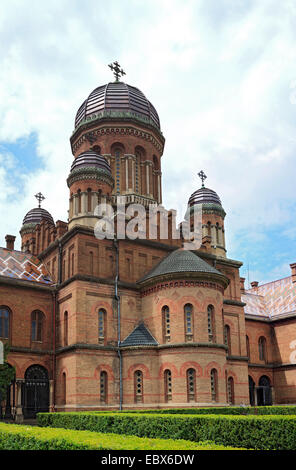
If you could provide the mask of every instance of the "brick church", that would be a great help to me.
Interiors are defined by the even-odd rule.
[[[74,130],[70,138],[73,160],[65,177],[69,190],[69,207],[67,221],[56,220],[44,207],[42,193],[37,194],[38,206],[28,211],[20,225],[21,251],[14,250],[15,236],[6,235],[6,247],[0,248],[0,340],[10,346],[7,362],[15,368],[15,378],[1,402],[1,415],[20,421],[37,416],[35,412],[53,410],[62,411],[182,407],[221,405],[261,405],[296,403],[296,263],[291,264],[291,276],[263,285],[254,282],[246,289],[239,272],[242,262],[227,258],[224,227],[225,212],[220,198],[215,191],[204,186],[204,173],[201,187],[188,197],[189,216],[197,208],[201,210],[202,242],[196,250],[185,249],[182,238],[163,237],[156,222],[156,237],[150,237],[147,229],[144,237],[128,238],[97,238],[94,230],[100,217],[95,212],[99,203],[114,208],[119,199],[127,210],[131,204],[139,204],[148,212],[149,207],[162,204],[162,182],[161,161],[165,143],[156,109],[140,90],[123,82],[120,77],[123,73],[116,61],[111,67],[115,75],[115,81],[98,87],[89,94],[76,113]],[[176,223],[170,211],[168,221],[170,228]]]

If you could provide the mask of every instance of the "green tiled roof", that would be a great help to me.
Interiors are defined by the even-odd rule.
[[[141,278],[139,282],[143,282],[156,277],[168,274],[179,273],[202,273],[213,274],[223,276],[223,274],[203,260],[197,255],[191,251],[180,249],[174,251],[170,254],[148,273],[142,278]]]

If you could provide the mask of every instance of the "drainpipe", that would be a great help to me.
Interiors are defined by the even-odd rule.
[[[53,300],[53,346],[52,344],[53,352],[53,357],[52,372],[53,384],[52,407],[51,411],[53,412],[57,409],[55,409],[56,381],[56,302],[57,304],[56,292],[52,292]]]
[[[121,337],[120,339],[121,326],[120,303],[120,296],[118,292],[119,267],[119,255],[118,242],[116,238],[114,240],[114,244],[116,252],[116,265],[115,288],[115,299],[117,306],[117,327],[118,335],[117,350],[119,361],[119,410],[122,410],[123,395],[122,376],[122,356],[120,347]]]
[[[58,285],[62,283],[62,244],[60,240],[58,243],[59,254],[58,255]]]

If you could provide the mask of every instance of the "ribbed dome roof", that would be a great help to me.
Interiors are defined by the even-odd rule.
[[[179,249],[174,251],[170,254],[164,259],[144,277],[139,282],[146,281],[153,278],[169,274],[184,273],[202,273],[213,274],[223,276],[219,271],[200,258],[200,257],[190,251],[182,249]]]
[[[71,167],[71,172],[74,170],[80,169],[86,167],[93,167],[102,170],[110,175],[111,175],[111,169],[109,164],[105,158],[99,154],[94,151],[90,150],[91,151],[86,151],[82,153],[74,159],[74,160]]]
[[[207,203],[217,204],[221,206],[222,208],[222,204],[220,199],[216,192],[208,188],[202,187],[196,191],[190,196],[189,201],[188,200],[190,206],[192,206],[198,204],[209,204]]]
[[[50,213],[46,210],[40,207],[36,208],[34,208],[29,211],[25,216],[23,220],[23,225],[32,224],[37,224],[44,220],[54,225],[54,221]]]
[[[113,112],[130,112],[135,114],[151,123],[160,129],[160,122],[157,112],[154,107],[141,91],[137,88],[118,81],[101,86],[92,91],[86,100],[81,105],[77,112],[75,120],[75,128],[88,117],[92,117],[97,113],[105,111],[112,113]]]

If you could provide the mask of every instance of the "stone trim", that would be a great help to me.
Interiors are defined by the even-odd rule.
[[[224,295],[224,288],[220,285],[214,282],[208,281],[184,280],[175,280],[167,279],[167,282],[158,283],[152,287],[144,289],[141,293],[141,298],[146,296],[160,291],[166,289],[170,288],[197,287],[211,288],[219,291]],[[200,273],[201,277],[205,277],[204,273]],[[193,274],[195,275],[199,273],[190,273],[191,278]],[[180,279],[180,273],[175,273]],[[162,276],[164,280],[169,276]],[[154,281],[155,283],[155,278]]]

